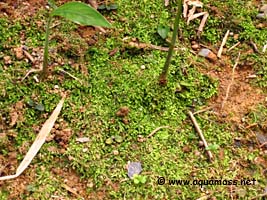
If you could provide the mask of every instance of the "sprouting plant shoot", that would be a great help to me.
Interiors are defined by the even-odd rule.
[[[182,1],[180,0],[178,2],[178,11],[175,20],[174,24],[174,28],[172,36],[171,44],[170,44],[166,60],[161,74],[160,75],[159,80],[159,84],[162,85],[166,85],[167,83],[167,77],[171,60],[173,52],[179,27],[180,19],[181,19],[182,9]]]
[[[49,2],[53,10],[52,11],[49,15],[47,21],[46,31],[45,36],[44,55],[43,62],[43,67],[41,76],[43,80],[47,76],[48,70],[48,53],[49,37],[50,27],[52,20],[53,16],[58,16],[63,17],[75,23],[82,25],[90,26],[94,26],[111,27],[110,23],[97,11],[95,9],[84,3],[78,2],[70,2],[66,3],[59,7],[56,7],[52,0],[49,1]]]

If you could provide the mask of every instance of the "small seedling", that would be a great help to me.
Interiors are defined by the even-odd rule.
[[[107,11],[113,10],[117,10],[118,6],[117,4],[103,4],[97,7],[99,8],[96,9],[101,10],[109,10]]]
[[[170,27],[169,26],[159,25],[157,29],[158,34],[160,35],[162,39],[166,39],[168,35],[168,34],[170,31]]]
[[[179,25],[182,13],[182,1],[180,0],[178,2],[178,12],[175,19],[174,28],[171,43],[169,47],[168,53],[165,64],[163,68],[162,72],[159,78],[159,84],[162,85],[166,85],[167,83],[167,76],[169,69],[170,64],[173,52],[174,47],[175,45],[177,34],[179,27]]]
[[[28,105],[36,110],[40,111],[44,111],[45,109],[43,104],[35,102],[34,101],[30,99],[27,103]]]
[[[84,3],[78,2],[70,2],[66,3],[59,7],[56,7],[52,0],[49,1],[49,2],[53,10],[52,11],[49,15],[47,21],[46,31],[45,36],[44,55],[43,62],[43,67],[41,76],[43,80],[47,76],[48,70],[48,54],[49,36],[50,26],[53,17],[58,16],[65,18],[75,23],[82,25],[90,26],[94,26],[111,27],[111,26],[107,20],[97,11],[95,9]]]
[[[147,180],[147,177],[145,176],[135,174],[133,177],[133,182],[136,184],[145,184]]]

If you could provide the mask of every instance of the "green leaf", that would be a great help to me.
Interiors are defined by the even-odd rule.
[[[101,5],[97,7],[99,8],[96,9],[101,10],[102,10],[106,9],[106,5],[104,4]]]
[[[114,138],[117,143],[119,143],[123,142],[123,138],[121,136],[117,135],[114,137]]]
[[[159,25],[157,29],[158,34],[164,39],[166,39],[170,30],[170,27],[162,25]]]
[[[43,105],[39,103],[40,104],[36,104],[34,108],[35,109],[40,111],[44,111],[44,106]]]
[[[31,98],[27,103],[28,105],[32,107],[36,106],[36,104]]]
[[[145,184],[147,179],[147,177],[145,176],[141,176],[140,178],[140,182],[143,184]]]
[[[57,8],[56,4],[54,0],[48,0],[48,5],[54,9],[56,9]]]
[[[214,151],[218,149],[219,147],[219,145],[217,144],[211,144],[213,145],[209,145],[206,149],[207,150]]]
[[[83,25],[101,26],[106,27],[111,27],[111,26],[107,20],[97,11],[95,9],[84,3],[78,2],[68,2],[70,3],[66,3],[52,11],[51,16],[58,16],[63,17],[73,22]]]
[[[109,145],[113,143],[113,139],[111,138],[107,138],[109,139],[106,139],[105,143]]]
[[[118,5],[116,4],[111,4],[107,6],[107,10],[116,10],[118,7]]]
[[[133,179],[134,183],[135,184],[139,184],[139,179],[135,178]]]

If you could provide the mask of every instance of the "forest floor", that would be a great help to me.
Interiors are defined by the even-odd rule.
[[[23,79],[29,70],[41,68],[47,14],[49,9],[45,0],[5,0],[0,2],[0,176],[15,174],[17,168],[35,139],[42,126],[56,106],[64,93],[67,96],[59,117],[45,143],[24,173],[15,179],[0,181],[0,199],[253,199],[259,199],[267,195],[267,58],[265,49],[267,42],[267,20],[256,16],[267,9],[263,1],[250,0],[202,1],[203,7],[195,12],[206,11],[209,15],[201,35],[197,36],[200,19],[194,19],[188,25],[184,17],[180,24],[179,34],[169,73],[167,86],[158,85],[158,79],[165,61],[177,7],[176,1],[172,1],[166,6],[163,1],[136,0],[97,1],[98,9],[112,25],[112,29],[102,29],[77,25],[65,20],[54,19],[51,29],[49,52],[49,74],[44,81],[40,81],[39,73],[33,73]],[[194,115],[205,137],[209,146],[205,149],[188,115],[189,111],[200,113]],[[128,171],[133,161],[142,165],[142,172],[133,178],[129,178]],[[215,57],[228,29],[230,32],[220,58]],[[211,50],[213,57],[209,59],[199,56],[198,52],[204,48]],[[167,31],[169,26],[170,31],[163,40],[157,30]],[[186,182],[172,184],[172,180],[190,181],[188,185]],[[210,161],[206,152],[208,149],[214,158]],[[55,3],[59,5],[67,1],[60,0]],[[165,183],[160,182],[164,177]]]

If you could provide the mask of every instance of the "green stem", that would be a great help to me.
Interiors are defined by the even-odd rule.
[[[159,83],[162,85],[166,85],[167,83],[167,76],[169,69],[170,64],[176,40],[179,27],[180,19],[181,19],[182,9],[182,1],[180,0],[178,2],[178,12],[175,19],[174,28],[171,43],[169,47],[168,53],[165,64],[163,68],[162,72],[159,79]]]
[[[42,80],[44,80],[48,73],[48,52],[49,38],[49,34],[50,26],[52,19],[51,15],[50,17],[49,15],[46,28],[45,39],[44,51],[43,58],[43,67],[41,77]]]

